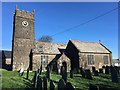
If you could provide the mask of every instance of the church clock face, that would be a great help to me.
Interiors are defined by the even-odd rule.
[[[23,21],[22,24],[25,28],[26,27],[28,26],[28,22],[27,21]]]

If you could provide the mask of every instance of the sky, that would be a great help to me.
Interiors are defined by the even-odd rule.
[[[92,21],[77,28],[74,28],[67,32],[68,29],[80,24],[92,19],[113,9],[117,7],[119,3],[115,2],[63,2],[30,2],[4,2],[2,4],[2,48],[0,48],[0,49],[5,50],[11,50],[12,46],[12,42],[13,24],[13,17],[15,9],[16,4],[17,4],[19,9],[31,12],[35,9],[35,36],[36,42],[41,36],[45,35],[49,35],[52,36],[53,40],[53,42],[62,43],[68,43],[69,40],[76,40],[92,42],[99,42],[100,39],[102,41],[100,42],[108,48],[108,49],[112,51],[113,57],[114,58],[118,58],[118,10],[116,10],[106,15]],[[65,31],[63,30],[67,31],[65,33],[60,33],[58,32]],[[55,33],[59,33],[58,35]]]

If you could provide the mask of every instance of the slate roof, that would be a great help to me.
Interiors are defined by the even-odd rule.
[[[99,42],[87,42],[75,40],[70,40],[80,52],[88,52],[101,53],[111,53],[111,51],[109,50],[103,45]]]
[[[11,58],[12,51],[11,53],[11,51],[1,50],[0,51],[0,59]]]
[[[66,48],[66,44],[55,43],[51,42],[36,42],[35,48],[31,51],[34,53],[40,53],[53,54],[60,54],[60,53],[59,49],[65,49]]]

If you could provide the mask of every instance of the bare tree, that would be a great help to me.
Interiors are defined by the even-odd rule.
[[[52,42],[53,38],[52,37],[48,35],[43,35],[45,36],[40,37],[38,41],[43,42]]]

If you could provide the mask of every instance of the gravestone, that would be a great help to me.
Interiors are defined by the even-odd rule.
[[[86,78],[90,80],[92,80],[92,76],[90,71],[91,70],[87,69],[85,71]]]
[[[37,88],[37,85],[39,73],[36,71],[36,75],[35,82],[35,88]]]
[[[116,66],[113,67],[117,70],[117,71],[119,75],[119,68]]]
[[[61,90],[65,89],[66,84],[64,80],[62,79],[60,79],[58,83],[58,90]]]
[[[55,88],[55,86],[52,80],[50,82],[50,90],[54,90]]]
[[[62,80],[63,78],[66,84],[67,81],[67,72],[65,68],[63,67],[62,76]]]
[[[32,79],[33,86],[35,86],[37,73],[38,72],[34,71],[34,75]]]
[[[92,72],[95,72],[96,70],[96,68],[94,67],[92,67]]]
[[[38,79],[37,84],[37,89],[40,90],[42,89],[42,78],[38,75],[37,81]]]
[[[99,73],[103,73],[103,69],[99,69]]]
[[[75,90],[75,89],[70,82],[67,82],[66,85],[65,90]]]
[[[116,69],[112,66],[110,66],[110,69],[112,82],[118,83],[119,82],[118,77],[118,73]]]
[[[60,70],[60,74],[61,76],[64,68],[64,67],[65,66],[61,66]],[[59,70],[57,68],[58,72],[59,74]]]
[[[74,76],[74,71],[72,70],[70,70],[70,78],[73,78]]]
[[[105,74],[109,74],[109,66],[106,66],[105,69]]]
[[[47,90],[47,87],[48,83],[47,85],[48,82],[46,77],[43,77],[43,90]]]
[[[103,68],[105,68],[104,64],[102,67]]]
[[[85,71],[81,68],[80,67],[80,72],[83,78],[85,78]]]
[[[99,76],[97,69],[96,71],[95,69],[94,76]]]
[[[78,68],[74,68],[73,70],[75,74],[78,74],[79,73],[79,69]]]
[[[29,67],[27,70],[26,79],[30,78],[29,77]]]
[[[50,67],[48,65],[46,73],[46,77],[49,81],[50,79]]]

